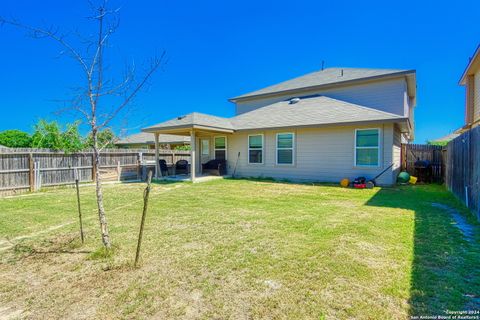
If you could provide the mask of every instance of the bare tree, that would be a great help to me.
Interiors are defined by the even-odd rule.
[[[0,25],[7,24],[27,31],[33,38],[47,38],[56,42],[62,49],[61,54],[65,54],[74,59],[79,65],[86,84],[77,89],[74,97],[67,108],[80,114],[88,125],[93,144],[94,163],[96,190],[96,197],[102,242],[107,249],[111,246],[103,199],[103,195],[99,165],[100,153],[103,147],[99,143],[97,137],[98,133],[111,125],[112,121],[125,111],[139,92],[143,88],[154,73],[164,64],[165,52],[151,60],[143,75],[138,81],[135,77],[135,67],[128,67],[120,81],[107,80],[105,73],[105,51],[108,47],[109,39],[118,27],[118,15],[119,9],[111,10],[108,5],[108,0],[104,0],[97,4],[89,2],[94,15],[88,18],[98,27],[96,36],[84,37],[77,34],[81,39],[83,50],[78,50],[69,40],[68,34],[62,34],[55,28],[43,28],[30,26],[13,19],[0,18]]]

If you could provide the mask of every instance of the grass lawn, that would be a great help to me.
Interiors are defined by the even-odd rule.
[[[477,231],[475,241],[466,241],[447,212],[430,204],[436,202],[453,207],[468,215],[455,198],[440,186],[412,186],[366,190],[343,189],[335,186],[294,184],[243,180],[217,180],[198,184],[183,183],[155,184],[152,189],[142,249],[141,268],[132,267],[142,208],[143,184],[106,185],[104,191],[110,231],[115,250],[110,256],[102,253],[92,187],[81,188],[87,242],[81,246],[78,234],[75,190],[68,188],[0,200],[0,318],[77,318],[232,319],[405,319],[412,315],[442,314],[446,310],[480,309],[480,239]]]

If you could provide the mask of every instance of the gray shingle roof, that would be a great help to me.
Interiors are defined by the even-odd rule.
[[[196,113],[174,119],[143,129],[145,131],[159,129],[172,129],[197,125],[214,128],[238,130],[279,128],[286,127],[317,126],[336,124],[344,124],[365,122],[386,121],[404,121],[404,117],[394,114],[331,98],[324,96],[314,96],[307,98],[302,98],[299,102],[292,104],[288,101],[277,102],[231,118],[223,118]]]
[[[331,98],[324,96],[317,96],[315,97],[305,98],[296,103],[292,104],[288,101],[282,101],[230,118],[235,130],[290,127],[310,126],[334,124],[341,124],[389,120],[400,120],[405,118],[398,115]]]
[[[212,128],[233,130],[232,124],[230,122],[228,118],[219,117],[200,113],[195,112],[182,116],[142,129],[144,131],[150,131],[155,129],[168,128],[175,128],[190,127],[194,125],[199,126],[210,127]]]
[[[133,134],[126,137],[116,142],[117,145],[138,144],[155,144],[153,133],[141,132],[142,133]],[[186,143],[190,143],[190,137],[188,136],[173,135],[167,134],[161,134],[159,137],[159,144]]]
[[[244,98],[275,93],[299,89],[303,89],[311,87],[316,87],[343,83],[363,79],[373,78],[412,73],[416,72],[413,70],[385,69],[352,68],[328,68],[323,70],[314,72],[283,82],[255,91],[232,98],[229,100],[233,101]]]

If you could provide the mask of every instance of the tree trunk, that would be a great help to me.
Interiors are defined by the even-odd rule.
[[[97,133],[95,129],[92,132],[93,143],[94,159],[94,163],[96,179],[96,194],[98,210],[99,220],[103,245],[108,249],[111,247],[107,222],[105,211],[103,203],[103,194],[102,190],[99,163],[100,154],[98,149],[97,138]]]

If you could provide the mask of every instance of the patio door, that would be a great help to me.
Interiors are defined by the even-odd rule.
[[[200,164],[203,164],[209,161],[210,159],[210,139],[200,139]]]

